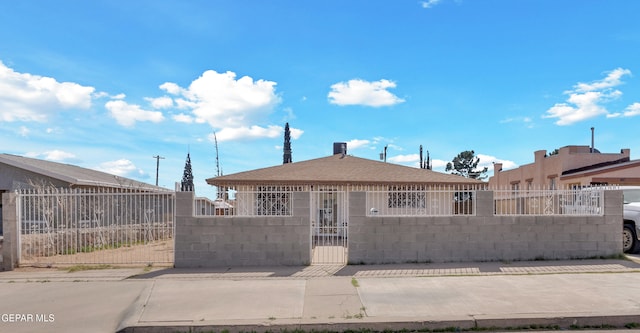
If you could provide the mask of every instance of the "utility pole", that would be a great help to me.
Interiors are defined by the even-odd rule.
[[[157,155],[152,157],[157,160],[156,175],[156,180],[155,185],[158,186],[158,182],[159,166],[159,161],[160,159],[164,159],[165,158],[159,155]]]

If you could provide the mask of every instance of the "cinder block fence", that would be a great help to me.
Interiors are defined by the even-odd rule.
[[[495,215],[494,191],[478,191],[475,198],[475,213],[468,215],[434,216],[371,216],[367,201],[367,192],[348,192],[348,263],[353,264],[366,264],[432,262],[499,261],[577,259],[612,256],[622,253],[622,190],[604,191],[602,213],[582,215],[543,214],[537,215]],[[292,192],[293,209],[288,216],[194,216],[193,192],[177,192],[176,196],[175,267],[202,267],[280,265],[307,265],[312,263],[312,239],[310,197],[309,192]]]
[[[310,265],[311,247],[310,243],[309,206],[309,193],[298,192],[294,197],[294,210],[291,216],[272,216],[250,217],[229,216],[225,217],[199,216],[194,216],[193,207],[193,192],[176,192],[175,264],[176,268],[189,267],[250,266],[263,265]]]

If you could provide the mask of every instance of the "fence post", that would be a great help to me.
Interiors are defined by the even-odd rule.
[[[604,190],[604,202],[603,206],[604,210],[604,215],[611,216],[616,220],[621,221],[623,220],[623,202],[624,204],[623,191],[621,190]]]
[[[183,216],[190,217],[194,216],[194,192],[188,191],[183,192],[179,191],[175,193],[176,203],[175,202],[176,208],[176,216]]]
[[[2,253],[3,257],[2,266],[2,270],[6,270],[8,271],[12,270],[18,266],[18,251],[19,241],[17,211],[16,199],[17,195],[14,193],[2,193],[2,206],[3,242]]]
[[[494,214],[494,191],[484,191],[478,190],[476,193],[476,216],[481,217],[492,217]]]

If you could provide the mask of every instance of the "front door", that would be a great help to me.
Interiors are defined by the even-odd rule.
[[[328,191],[317,191],[311,192],[311,235],[312,239],[311,244],[311,264],[336,264],[345,265],[347,262],[348,229],[347,194],[343,191]]]

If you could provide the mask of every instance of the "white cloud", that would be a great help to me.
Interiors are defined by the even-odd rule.
[[[44,153],[45,159],[53,161],[58,161],[71,160],[76,158],[76,155],[72,153],[65,152],[60,150],[51,150],[53,151],[48,151]]]
[[[243,140],[261,138],[275,138],[282,137],[284,133],[284,128],[280,126],[272,125],[265,128],[255,125],[248,127],[228,128],[224,128],[220,131],[215,133],[218,142],[238,140]],[[290,128],[290,134],[292,139],[298,139],[305,131],[294,128]],[[214,134],[210,134],[209,139],[212,143],[214,140]]]
[[[406,155],[398,155],[391,157],[387,157],[387,161],[395,163],[406,164],[414,164],[414,162],[417,167],[419,163],[419,154],[408,154]]]
[[[46,122],[51,115],[58,113],[60,109],[87,109],[91,107],[92,98],[95,88],[84,86],[70,82],[58,82],[52,78],[24,73],[19,73],[7,67],[0,61],[0,121],[29,121]]]
[[[427,9],[432,7],[436,5],[442,1],[440,0],[427,0],[425,1],[421,1],[421,3],[422,7]]]
[[[77,159],[75,154],[59,150],[52,150],[41,153],[31,152],[26,153],[25,156],[33,158],[38,158],[57,162],[68,161],[73,161]]]
[[[579,83],[574,86],[574,92],[587,92],[608,89],[622,84],[621,78],[625,75],[631,75],[631,71],[627,69],[618,68],[608,73],[607,77],[601,80],[590,83]]]
[[[368,146],[370,143],[370,141],[368,140],[354,139],[347,142],[347,148],[348,150],[362,148]]]
[[[607,115],[608,118],[630,117],[631,117],[640,115],[640,103],[637,102],[630,105],[622,112],[612,113]]]
[[[271,112],[274,106],[280,103],[280,99],[275,93],[276,82],[261,80],[253,80],[249,75],[236,79],[235,72],[218,73],[212,70],[208,70],[190,84],[188,88],[181,88],[177,84],[168,82],[159,87],[170,94],[176,96],[175,101],[178,108],[191,110],[197,123],[207,122],[214,128],[229,128],[229,132],[239,128],[251,126]]]
[[[182,113],[172,116],[172,117],[175,121],[185,123],[192,123],[194,122],[194,118],[189,115]]]
[[[151,105],[153,108],[158,109],[165,109],[173,107],[173,101],[170,97],[164,96],[163,97],[155,98],[145,98]]]
[[[286,119],[288,120],[292,120],[296,119],[296,117],[294,113],[292,108],[290,107],[285,107],[283,111],[285,112],[286,116],[285,120]]]
[[[159,86],[160,89],[165,91],[173,95],[177,95],[182,94],[184,90],[177,85],[177,84],[169,82],[167,82]]]
[[[330,104],[343,105],[360,105],[376,107],[387,106],[398,104],[405,101],[386,90],[397,86],[395,82],[383,79],[378,81],[370,82],[358,79],[353,79],[346,82],[340,82],[332,85],[328,96]]]
[[[447,161],[436,159],[434,159],[430,161],[432,168],[432,170],[437,169],[443,171],[446,167],[447,163],[451,161]]]
[[[30,131],[27,127],[23,126],[21,126],[18,131],[20,136],[25,137],[27,137],[29,135]]]
[[[626,69],[618,68],[608,73],[604,79],[588,83],[579,83],[575,85],[573,90],[563,92],[569,96],[566,102],[562,103],[557,103],[547,110],[543,118],[557,118],[556,125],[568,125],[605,114],[608,118],[620,116],[620,113],[611,113],[602,105],[619,98],[623,92],[613,88],[622,84],[621,78],[626,75],[631,75],[631,71]],[[633,105],[627,108],[632,108]]]
[[[121,100],[113,100],[106,103],[105,106],[110,112],[111,116],[121,125],[128,127],[134,126],[137,121],[148,121],[156,123],[160,122],[165,119],[161,112],[143,110],[139,105],[129,104]]]
[[[557,125],[569,125],[584,120],[608,113],[606,109],[598,103],[605,98],[602,93],[593,91],[579,94],[579,93],[571,94],[567,101],[570,103],[559,103],[550,108],[547,112],[548,115],[544,118],[559,118],[556,122]]]
[[[515,162],[507,160],[502,160],[497,158],[493,156],[481,154],[477,154],[476,157],[480,159],[479,160],[478,169],[481,169],[485,167],[488,167],[488,171],[492,171],[493,167],[493,163],[502,163],[503,167],[503,171],[505,169],[513,169],[517,167],[518,166]]]
[[[290,134],[292,139],[296,140],[301,137],[304,132],[303,130],[294,128],[290,128]]]
[[[275,138],[283,135],[284,131],[284,128],[280,126],[269,126],[266,128],[254,125],[249,127],[224,128],[220,131],[216,133],[216,135],[218,142],[229,141],[243,139],[268,138]],[[213,141],[213,134],[209,135],[211,141]]]
[[[100,171],[119,176],[126,177],[137,177],[146,175],[145,172],[135,166],[134,163],[129,160],[125,159],[121,159],[113,161],[108,161],[100,164],[96,169]]]
[[[624,113],[622,114],[626,117],[628,117],[640,115],[640,103],[637,102],[631,105],[626,108]]]

